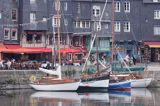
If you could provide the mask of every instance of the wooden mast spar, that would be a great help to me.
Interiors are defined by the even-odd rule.
[[[111,34],[112,40],[112,45],[111,49],[112,53],[111,62],[112,64],[114,60],[115,50],[114,43],[115,37],[114,33],[115,35],[114,30],[114,24],[115,10],[115,2],[116,1],[112,0],[112,24],[111,22],[112,26],[112,36]]]
[[[56,6],[57,20],[57,27],[58,41],[58,61],[59,65],[61,65],[61,61],[60,48],[60,17],[59,13],[60,9],[60,1],[58,0],[56,0],[56,5],[58,6]]]

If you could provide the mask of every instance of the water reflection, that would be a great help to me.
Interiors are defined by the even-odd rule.
[[[51,105],[60,106],[81,106],[83,104],[85,106],[99,106],[101,102],[108,102],[109,104],[109,94],[107,93],[79,93],[79,94],[75,92],[37,92],[35,93],[34,93],[30,96],[31,104],[34,104],[31,106],[39,106],[43,104],[43,105],[48,106],[53,106]],[[96,102],[95,101],[100,103],[97,105],[93,104]]]
[[[110,105],[113,106],[129,105],[130,106],[156,106],[154,100],[155,100],[153,95],[152,95],[151,91],[146,88],[138,88],[134,89],[130,89],[132,90],[129,92],[123,92],[115,91],[110,93]]]
[[[0,106],[159,106],[160,102],[159,96],[160,94],[160,89],[147,89],[141,88],[143,89],[133,89],[129,92],[112,91],[107,93],[86,93],[66,92],[35,92],[31,90],[3,91],[0,92]]]

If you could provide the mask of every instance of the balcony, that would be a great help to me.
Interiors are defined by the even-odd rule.
[[[42,48],[46,47],[46,43],[44,42],[39,43],[33,42],[23,42],[21,43],[22,47],[33,48],[41,48],[44,47]]]

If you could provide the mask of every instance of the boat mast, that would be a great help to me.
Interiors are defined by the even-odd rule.
[[[59,66],[61,64],[61,60],[60,51],[60,17],[59,13],[60,7],[60,1],[58,0],[56,0],[56,6],[57,20],[57,27],[58,41],[58,60]]]
[[[99,60],[98,62],[99,57],[98,46],[99,46],[98,37],[96,37],[96,55],[97,59],[96,57],[97,67],[97,73],[99,70]]]
[[[113,63],[115,54],[115,49],[114,44],[115,36],[114,29],[114,25],[115,11],[115,2],[116,1],[112,0],[112,20],[111,18],[112,24],[111,22],[112,28],[112,34],[111,32],[112,36],[111,34],[112,39],[112,43],[111,52],[112,52],[111,63]]]

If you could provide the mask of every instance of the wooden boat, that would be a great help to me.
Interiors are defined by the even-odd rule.
[[[107,89],[109,85],[109,74],[103,74],[103,75],[91,77],[91,75],[88,77],[84,79],[85,78],[82,78],[79,86],[78,91],[83,92],[83,91],[86,92],[93,91],[97,91],[97,92],[102,90],[107,91]]]
[[[61,62],[60,47],[60,26],[59,28],[60,23],[59,25],[60,20],[61,19],[57,18],[58,20],[57,32],[58,38],[58,46],[57,44],[58,48],[57,50],[58,54],[58,61],[59,65],[57,69],[56,70],[48,69],[40,68],[40,70],[46,73],[58,76],[58,78],[52,77],[48,77],[48,76],[45,78],[43,78],[39,80],[33,81],[29,84],[33,89],[43,91],[76,91],[78,88],[80,83],[79,79],[77,82],[77,80],[67,79],[62,79],[61,70]],[[59,9],[57,9],[57,16],[58,18],[59,16]],[[59,0],[57,0],[56,3],[56,5],[59,5]],[[53,43],[53,47],[56,48],[54,47],[55,45],[55,40]],[[52,52],[54,52],[53,50]],[[52,59],[53,61],[53,58]]]
[[[78,89],[80,82],[80,81],[69,79],[62,79],[61,74],[61,66],[58,66],[57,70],[55,71],[50,69],[50,70],[45,69],[47,73],[48,72],[54,71],[53,72],[53,73],[51,74],[56,75],[59,77],[54,77],[52,76],[53,77],[46,76],[48,77],[43,77],[43,78],[39,80],[33,81],[29,84],[33,89],[41,91],[76,91]],[[43,71],[44,73],[44,70]]]
[[[130,81],[131,81],[131,87],[134,88],[144,88],[148,87],[152,80],[152,78],[146,78],[138,77],[134,75],[130,74],[116,74],[118,75],[114,75],[119,79],[123,79],[121,78],[126,79]]]
[[[149,86],[152,80],[152,78],[143,78],[141,79],[130,79],[131,83],[131,87],[134,88],[145,88]]]
[[[110,82],[109,85],[109,90],[113,90],[126,91],[130,91],[131,89],[131,81],[129,81],[125,80],[127,81],[114,82]]]

